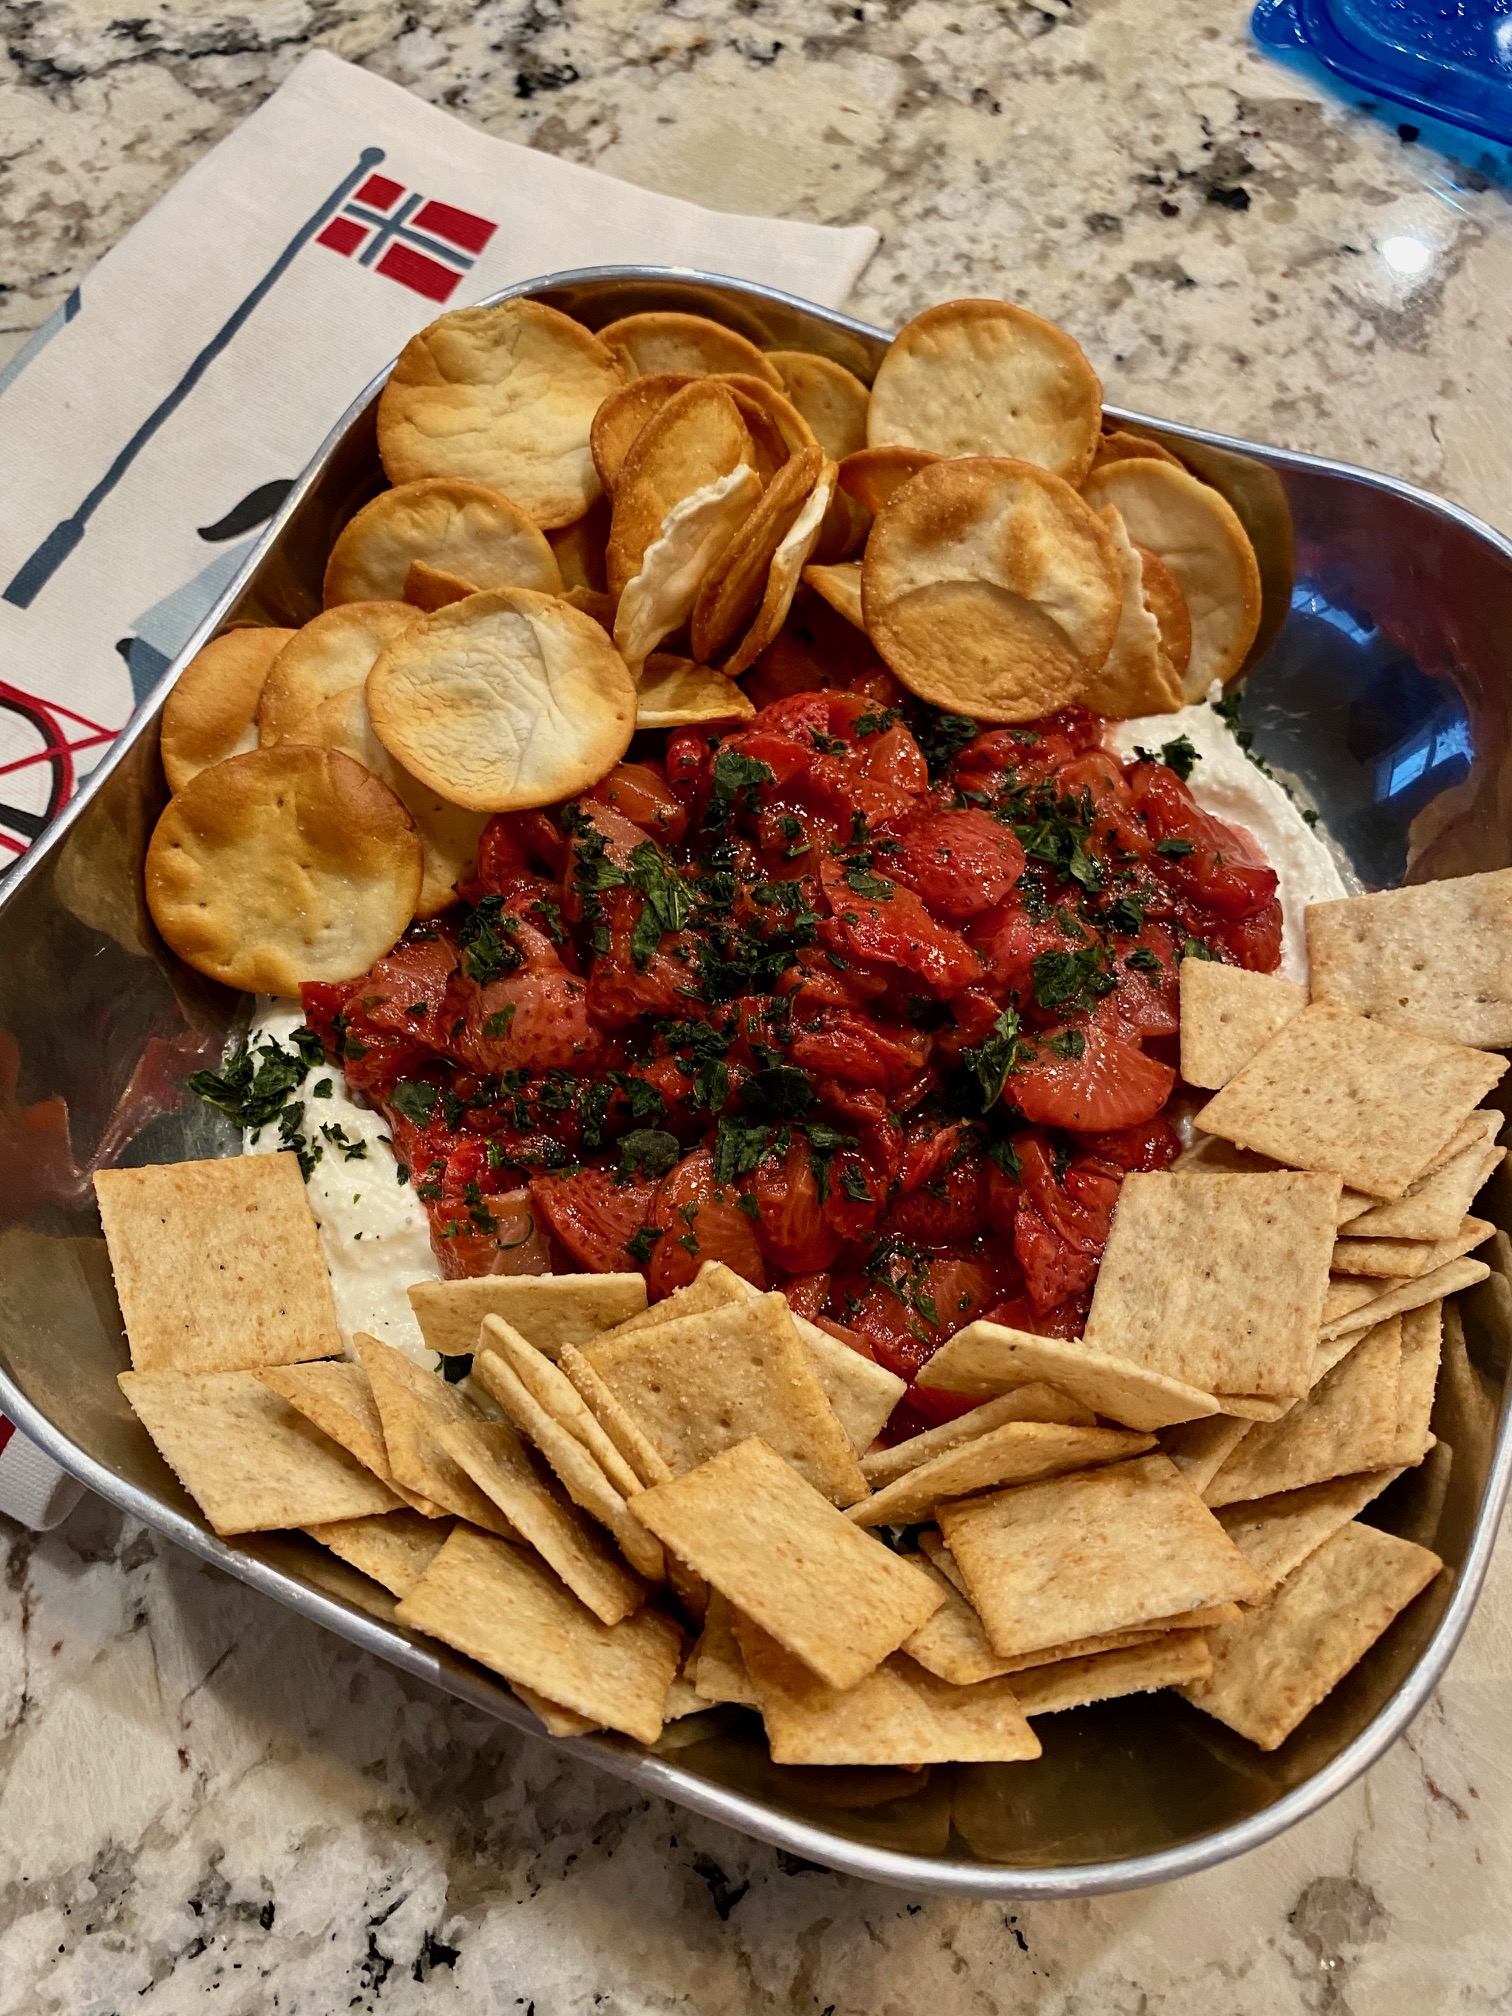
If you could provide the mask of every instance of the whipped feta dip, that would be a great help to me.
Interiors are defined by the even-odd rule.
[[[305,1101],[304,1133],[322,1152],[306,1182],[330,1273],[338,1323],[350,1355],[353,1332],[362,1331],[403,1350],[428,1368],[436,1363],[435,1354],[426,1349],[405,1290],[415,1281],[439,1279],[441,1271],[431,1246],[428,1214],[410,1183],[401,1181],[385,1118],[350,1095],[338,1066],[316,1065],[296,1096]],[[284,1044],[304,1020],[299,1007],[283,1001],[260,999],[248,1036],[254,1050],[265,1036]],[[244,1133],[244,1153],[277,1152],[283,1145],[275,1122]],[[341,1142],[363,1147],[361,1155],[345,1153]],[[316,1094],[328,1082],[329,1093]]]
[[[1355,894],[1331,852],[1281,784],[1252,762],[1212,703],[1223,697],[1216,682],[1206,700],[1175,712],[1109,723],[1104,744],[1123,761],[1131,761],[1138,746],[1154,752],[1183,735],[1199,755],[1186,784],[1201,809],[1251,835],[1277,875],[1284,923],[1280,975],[1305,985],[1308,973],[1303,914],[1307,905]]]

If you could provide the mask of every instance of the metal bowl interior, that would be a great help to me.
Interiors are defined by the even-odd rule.
[[[157,757],[157,718],[176,665],[77,801],[0,890],[0,1407],[106,1499],[301,1613],[527,1731],[540,1725],[494,1676],[397,1627],[383,1593],[298,1534],[228,1543],[213,1537],[124,1404],[114,1377],[129,1362],[89,1181],[92,1168],[236,1152],[229,1128],[181,1090],[187,1073],[218,1055],[245,1004],[179,964],[154,934],[141,895],[142,850],[167,793]],[[1340,1790],[1390,1743],[1430,1694],[1464,1627],[1484,1573],[1512,1467],[1508,1394],[1512,1248],[1497,1234],[1491,1278],[1461,1301],[1466,1352],[1440,1382],[1431,1458],[1379,1500],[1370,1517],[1437,1548],[1449,1569],[1281,1749],[1267,1756],[1166,1695],[1044,1718],[1038,1763],[921,1772],[797,1771],[772,1766],[752,1720],[735,1710],[670,1730],[654,1753],[609,1736],[572,1745],[605,1769],[812,1860],[888,1883],[980,1896],[1081,1896],[1188,1874],[1266,1840]],[[1228,493],[1253,530],[1265,564],[1267,618],[1242,705],[1258,753],[1297,783],[1359,878],[1369,887],[1506,865],[1512,853],[1502,782],[1512,768],[1512,546],[1464,513],[1388,478],[1130,415],[1118,417],[1173,446]],[[383,483],[374,441],[375,383],[341,420],[250,560],[182,655],[233,619],[298,623],[317,611],[323,564],[338,528]],[[769,346],[819,349],[869,378],[888,340],[882,332],[756,287],[670,270],[610,269],[556,276],[519,289],[597,325],[641,307],[696,308]],[[1507,1226],[1512,1189],[1498,1177],[1489,1211]]]

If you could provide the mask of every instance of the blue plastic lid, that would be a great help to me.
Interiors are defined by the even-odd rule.
[[[1500,143],[1512,145],[1512,0],[1280,0],[1261,0],[1252,19],[1256,37],[1272,46],[1306,50],[1337,76],[1365,91],[1380,93],[1431,118],[1464,127]]]

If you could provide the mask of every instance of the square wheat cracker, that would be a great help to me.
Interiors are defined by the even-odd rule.
[[[848,1509],[847,1516],[860,1526],[909,1525],[931,1515],[938,1502],[976,1492],[1129,1458],[1154,1446],[1153,1436],[1121,1430],[1037,1422],[1011,1421],[953,1447],[908,1472]]]
[[[1114,1632],[1096,1634],[1049,1648],[1039,1648],[1026,1654],[1004,1657],[992,1654],[1001,1673],[1012,1673],[1065,1659],[1082,1658],[1185,1630],[1201,1630],[1214,1623],[1236,1621],[1241,1611],[1233,1601],[1201,1607]],[[938,1532],[926,1529],[919,1537],[923,1561],[971,1607],[961,1572]],[[915,1640],[909,1640],[903,1649],[911,1651]]]
[[[1478,1194],[1506,1156],[1506,1150],[1477,1140],[1416,1182],[1401,1199],[1382,1204],[1366,1199],[1365,1206],[1348,1224],[1348,1237],[1419,1239],[1440,1239],[1453,1237]]]
[[[545,1565],[517,1546],[459,1525],[396,1613],[397,1621],[427,1633],[565,1710],[649,1744],[660,1734],[668,1691],[682,1661],[682,1635],[671,1621],[647,1607],[615,1626],[605,1626],[586,1609]]]
[[[1442,1352],[1442,1303],[1434,1302],[1402,1315],[1402,1348],[1399,1372],[1397,1441],[1393,1461],[1407,1465],[1419,1463],[1433,1445],[1431,1422]]]
[[[1331,1265],[1335,1274],[1384,1280],[1418,1278],[1473,1250],[1493,1236],[1496,1226],[1480,1218],[1466,1217],[1453,1235],[1437,1241],[1396,1238],[1345,1238],[1336,1242]]]
[[[857,1455],[869,1448],[907,1390],[905,1381],[789,1309],[792,1320],[812,1359],[822,1387]],[[720,1261],[704,1261],[695,1280],[617,1328],[616,1338],[640,1329],[757,1298],[762,1292]]]
[[[316,1221],[293,1153],[275,1153],[96,1172],[94,1184],[134,1370],[229,1371],[342,1355],[342,1341]]]
[[[441,1518],[447,1509],[420,1494],[410,1492],[394,1477],[389,1462],[379,1413],[367,1376],[360,1365],[344,1359],[314,1361],[282,1367],[262,1368],[257,1372],[263,1383],[294,1406],[322,1432],[341,1445],[412,1508],[428,1518]]]
[[[930,1579],[857,1527],[768,1446],[753,1437],[637,1498],[636,1510],[652,1533],[732,1603],[834,1687],[852,1687],[934,1613],[944,1600]]]
[[[1512,869],[1500,869],[1308,906],[1304,914],[1313,998],[1421,1035],[1480,1048],[1512,1046]]]
[[[944,1599],[941,1608],[903,1643],[902,1651],[933,1674],[955,1685],[971,1685],[986,1679],[1001,1677],[1015,1664],[993,1653],[980,1619],[958,1584],[921,1553],[916,1565],[937,1585]]]
[[[484,1319],[478,1341],[479,1354],[493,1353],[504,1360],[543,1409],[585,1449],[617,1491],[628,1498],[641,1487],[641,1480],[563,1370],[496,1315]]]
[[[450,1522],[434,1521],[406,1508],[391,1513],[313,1525],[305,1529],[318,1543],[402,1599],[416,1585],[450,1533]]]
[[[1042,1382],[1033,1382],[989,1399],[969,1412],[884,1449],[876,1450],[861,1459],[863,1472],[875,1490],[925,1462],[1010,1421],[1023,1420],[1064,1423],[1083,1426],[1096,1425],[1093,1410]]]
[[[1220,1522],[1264,1582],[1252,1604],[1262,1602],[1314,1551],[1361,1512],[1403,1472],[1398,1466],[1336,1478],[1264,1498],[1233,1504],[1217,1511]]]
[[[1256,1424],[1201,1493],[1205,1503],[1215,1508],[1390,1465],[1397,1443],[1401,1320],[1387,1319],[1369,1331],[1280,1422]]]
[[[1389,1318],[1446,1298],[1487,1278],[1491,1271],[1487,1263],[1466,1256],[1452,1261],[1426,1275],[1373,1285],[1384,1291],[1368,1297],[1360,1306],[1322,1325],[1319,1350],[1346,1336],[1370,1327]]]
[[[940,1390],[985,1396],[1033,1382],[1043,1382],[1070,1395],[1098,1414],[1132,1428],[1150,1429],[1215,1413],[1219,1402],[1209,1393],[1113,1352],[1094,1349],[1086,1339],[1047,1338],[978,1318],[951,1336],[919,1371],[919,1384]]]
[[[121,1373],[117,1382],[164,1459],[219,1535],[304,1527],[396,1510],[401,1500],[344,1449],[319,1432],[303,1415],[248,1371],[194,1374],[162,1371]]]
[[[1195,1115],[1195,1127],[1298,1168],[1338,1175],[1349,1187],[1383,1200],[1402,1196],[1506,1071],[1506,1060],[1486,1052],[1421,1037],[1316,1001],[1287,1023],[1242,1071]]]
[[[730,1703],[758,1709],[759,1703],[750,1681],[735,1633],[732,1606],[716,1591],[711,1590],[702,1631],[691,1660],[695,1689],[706,1704]]]
[[[1011,1684],[1026,1717],[1061,1712],[1103,1701],[1193,1684],[1210,1676],[1212,1663],[1205,1633],[1199,1630],[1169,1632],[1128,1647],[1060,1661],[1017,1672]]]
[[[678,1475],[749,1437],[759,1437],[839,1505],[865,1498],[868,1489],[851,1443],[827,1399],[812,1360],[797,1331],[783,1297],[773,1294],[719,1307],[663,1325],[649,1325],[585,1348],[583,1354]]]
[[[1167,1457],[1160,1454],[941,1506],[939,1524],[995,1651],[1008,1658],[1168,1618],[1173,1614],[1250,1596],[1257,1579],[1216,1519]]]
[[[577,1347],[568,1343],[562,1347],[559,1365],[643,1487],[669,1480],[673,1471]]]
[[[636,1572],[653,1582],[665,1579],[666,1567],[661,1548],[639,1521],[626,1496],[611,1482],[591,1453],[539,1403],[509,1363],[497,1352],[484,1349],[474,1359],[473,1376],[547,1462],[575,1504],[610,1532]]]
[[[467,1280],[426,1281],[410,1284],[407,1294],[427,1347],[445,1356],[468,1354],[476,1350],[479,1328],[485,1315],[498,1316],[551,1359],[558,1358],[563,1345],[582,1345],[646,1308],[646,1284],[642,1274],[615,1274],[486,1276]]]
[[[438,1429],[451,1422],[478,1420],[477,1412],[459,1390],[436,1374],[423,1369],[401,1351],[361,1332],[353,1336],[360,1363],[369,1381],[382,1426],[389,1466],[399,1488],[489,1531],[507,1536],[512,1529],[493,1503],[439,1444]]]
[[[1125,1357],[1211,1394],[1295,1397],[1307,1391],[1326,1292],[1339,1184],[1334,1177],[1286,1171],[1255,1175],[1130,1174],[1120,1190],[1085,1330],[1086,1346]]]
[[[1213,1476],[1249,1431],[1252,1424],[1247,1419],[1221,1415],[1208,1419],[1173,1425],[1163,1431],[1158,1438],[1163,1451],[1174,1463],[1190,1486],[1200,1495]]]
[[[1009,1762],[1037,1757],[1041,1750],[1008,1682],[995,1678],[965,1688],[949,1684],[901,1654],[889,1658],[851,1688],[841,1691],[827,1685],[747,1619],[737,1619],[736,1628],[761,1710],[774,1763],[793,1765],[921,1765],[940,1762]]]
[[[631,1572],[594,1524],[549,1489],[537,1473],[510,1422],[474,1420],[441,1425],[436,1432],[441,1445],[504,1516],[511,1530],[532,1547],[580,1601],[605,1624],[615,1624],[638,1608],[647,1593],[643,1582]]]
[[[1180,1022],[1180,1067],[1182,1079],[1194,1087],[1217,1090],[1237,1074],[1278,1030],[1307,1004],[1307,988],[1273,975],[1254,972],[1207,959],[1185,958],[1179,964]]]
[[[1265,1603],[1234,1624],[1209,1633],[1212,1677],[1182,1689],[1189,1701],[1267,1751],[1278,1748],[1305,1717],[1359,1661],[1399,1613],[1432,1581],[1442,1566],[1438,1556],[1412,1542],[1355,1521],[1343,1527],[1304,1560]]]

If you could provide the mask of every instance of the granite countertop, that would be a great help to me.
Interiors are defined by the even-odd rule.
[[[6,1528],[0,1647],[0,2016],[108,2016],[117,2011],[335,2012],[792,2011],[795,2016],[879,2016],[927,2008],[948,2016],[1408,2016],[1439,2009],[1489,2016],[1512,2005],[1512,1836],[1502,1820],[1512,1788],[1512,1559],[1504,1551],[1448,1680],[1407,1736],[1361,1783],[1267,1849],[1182,1885],[1077,1904],[1000,1905],[913,1898],[824,1873],[644,1797],[406,1680],[90,1502],[42,1539]],[[1511,217],[1496,181],[1429,153],[1413,135],[1332,105],[1247,42],[1246,7],[1227,0],[1002,0],[990,6],[923,0],[537,0],[388,7],[287,0],[240,12],[168,0],[127,19],[80,0],[0,0],[0,364],[139,214],[317,45],[369,66],[489,130],[715,206],[876,225],[883,243],[852,304],[883,323],[954,292],[1006,293],[1082,336],[1119,403],[1395,470],[1512,529]]]

